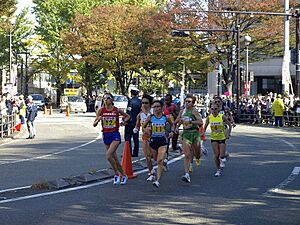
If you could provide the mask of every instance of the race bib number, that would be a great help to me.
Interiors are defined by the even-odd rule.
[[[104,117],[103,122],[103,128],[115,128],[116,126],[116,118],[114,117]]]
[[[188,129],[192,127],[191,120],[191,118],[187,116],[184,116],[183,119],[183,129]]]
[[[164,136],[165,132],[165,125],[163,124],[152,124],[152,135],[155,136]]]
[[[221,124],[222,123],[211,123],[211,131],[217,133],[218,133],[222,132],[221,128],[220,130]]]

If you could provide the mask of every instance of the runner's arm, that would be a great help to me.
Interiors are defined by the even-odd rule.
[[[200,135],[204,135],[209,124],[209,117],[207,117],[205,121],[204,129],[203,130],[203,134]]]
[[[191,121],[192,124],[197,124],[195,125],[201,126],[203,123],[203,121],[199,113],[195,108],[193,111],[193,115],[195,116],[196,120],[195,121]]]
[[[126,113],[122,110],[118,109],[118,113],[122,115],[123,117],[123,119],[121,123],[121,126],[126,124],[130,119],[130,115]]]
[[[230,136],[232,128],[231,122],[229,122],[227,118],[226,119],[225,115],[223,115],[222,118],[225,124],[227,124],[229,128],[229,132],[228,135]],[[226,138],[228,138],[227,136]]]
[[[101,112],[102,114],[102,108],[101,108],[97,110],[96,117],[93,123],[93,125],[95,128],[102,119]]]

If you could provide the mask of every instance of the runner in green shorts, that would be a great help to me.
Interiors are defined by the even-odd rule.
[[[200,149],[200,140],[201,140],[199,132],[199,128],[203,123],[202,119],[198,111],[194,108],[194,104],[196,99],[192,94],[187,94],[185,101],[185,109],[181,110],[173,125],[173,129],[178,133],[178,128],[182,123],[183,127],[182,140],[183,147],[183,151],[185,155],[184,162],[184,167],[185,173],[181,180],[190,183],[191,181],[189,171],[191,162],[192,162],[194,155],[196,158],[196,165],[200,167],[200,156],[201,158]]]

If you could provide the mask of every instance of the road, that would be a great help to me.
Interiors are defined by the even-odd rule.
[[[161,183],[161,187],[157,189],[145,181],[147,176],[146,172],[138,174],[138,178],[129,181],[127,185],[113,187],[110,179],[82,186],[54,191],[50,191],[34,197],[30,192],[23,198],[15,198],[7,202],[0,200],[0,212],[1,224],[10,225],[25,224],[66,225],[85,224],[89,225],[98,224],[300,224],[300,180],[299,176],[300,164],[300,130],[284,128],[259,127],[239,125],[234,130],[231,138],[228,143],[228,148],[231,156],[220,178],[213,177],[215,170],[209,140],[205,144],[209,151],[209,156],[202,158],[201,166],[193,171],[191,184],[183,183],[180,179],[183,174],[183,163],[181,158],[174,159],[169,166],[169,171],[164,173]],[[79,114],[66,117],[62,114],[56,114],[52,116],[39,115],[36,123],[38,134],[36,139],[30,140],[20,137],[8,143],[0,144],[1,190],[25,186],[41,181],[79,174],[94,169],[106,168],[107,164],[104,155],[104,149],[98,129],[91,126],[94,114]],[[122,155],[122,145],[117,154]]]

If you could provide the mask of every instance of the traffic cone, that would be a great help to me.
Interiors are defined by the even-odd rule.
[[[123,155],[122,160],[122,167],[125,173],[128,177],[130,179],[136,178],[138,176],[135,174],[133,174],[132,164],[130,148],[129,141],[126,141],[124,147]]]
[[[66,117],[69,117],[70,115],[69,106],[67,106],[66,109]]]
[[[21,129],[21,123],[20,123],[15,126],[15,130],[19,132]]]

